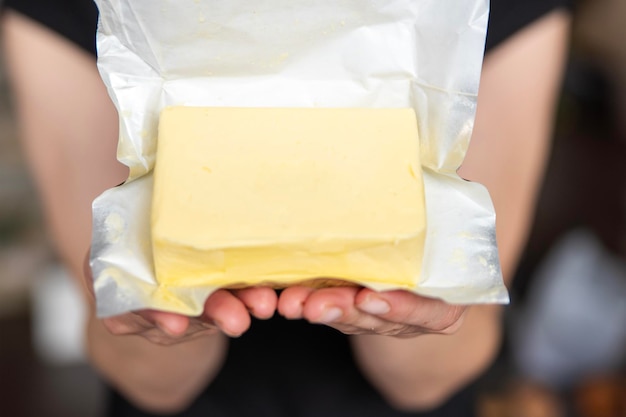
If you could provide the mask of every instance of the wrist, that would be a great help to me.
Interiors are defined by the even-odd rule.
[[[154,412],[174,412],[184,410],[193,400],[215,377],[221,368],[225,356],[228,343],[227,337],[220,333],[197,338],[183,343],[169,346],[156,345],[139,336],[113,336],[93,314],[87,322],[87,352],[92,365],[105,381],[128,400],[141,409]]]

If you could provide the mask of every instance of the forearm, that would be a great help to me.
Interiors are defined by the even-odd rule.
[[[407,339],[372,335],[352,337],[352,343],[357,362],[366,377],[391,404],[398,408],[413,410],[431,409],[445,401],[448,397],[482,373],[491,362],[499,347],[501,330],[498,307],[490,306],[475,306],[468,311],[463,324],[459,331],[452,335],[425,335]]]
[[[502,269],[505,280],[509,283],[515,269],[531,223],[535,202],[548,153],[556,99],[559,89],[565,54],[569,19],[566,13],[556,12],[538,21],[490,54],[486,59],[482,75],[477,114],[472,143],[460,173],[463,177],[486,185],[492,198],[498,218],[496,230]],[[477,306],[470,308],[463,324],[457,332],[451,335],[427,335],[406,339],[376,336],[353,336],[354,349],[363,373],[375,387],[393,403],[402,408],[428,408],[441,402],[481,372],[491,361],[499,345],[501,325],[497,306]]]
[[[54,246],[79,287],[85,288],[84,263],[91,239],[91,202],[101,192],[122,182],[127,176],[127,169],[115,159],[118,117],[97,71],[94,59],[51,31],[15,12],[8,11],[2,16],[3,46],[23,143],[41,199]],[[222,361],[227,343],[225,335],[216,334],[169,347],[157,346],[138,336],[114,336],[93,315],[92,300],[86,334],[89,359],[100,373],[125,396],[145,408],[164,411],[182,407],[216,374]]]
[[[129,400],[144,409],[159,412],[173,412],[183,410],[215,376],[219,370],[223,361],[228,343],[227,339],[223,334],[217,333],[211,336],[204,336],[188,342],[169,346],[156,345],[139,336],[114,336],[103,325],[101,321],[92,316],[87,323],[87,345],[91,362],[110,384]]]

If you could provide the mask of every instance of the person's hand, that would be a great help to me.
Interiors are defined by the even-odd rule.
[[[220,332],[232,337],[240,336],[249,328],[251,321],[251,315],[260,319],[267,319],[274,315],[277,305],[277,294],[273,289],[266,287],[251,287],[239,290],[219,290],[211,294],[206,300],[202,314],[197,317],[189,317],[184,315],[154,310],[142,310],[102,319],[103,324],[113,335],[138,335],[156,344],[163,345],[169,345],[181,343],[200,337],[212,335]],[[90,299],[95,300],[92,274],[87,254],[84,264],[85,287]]]
[[[103,319],[102,322],[109,332],[116,335],[138,335],[156,344],[163,345],[169,345],[181,343],[200,337],[212,335],[220,332],[232,337],[238,337],[248,329],[251,323],[251,315],[261,319],[266,319],[272,316],[276,310],[277,296],[273,289],[264,287],[255,287],[235,291],[219,290],[211,294],[205,302],[203,313],[198,317],[190,317],[178,314],[154,310],[143,310]]]
[[[316,289],[300,286],[294,286],[284,290],[278,300],[278,312],[289,319],[305,319],[313,323],[322,323],[332,327],[346,334],[355,335],[371,334],[399,337],[411,337],[423,334],[452,334],[461,326],[466,308],[458,305],[451,305],[439,300],[420,296],[407,291],[397,291],[377,292],[361,287],[335,287]]]

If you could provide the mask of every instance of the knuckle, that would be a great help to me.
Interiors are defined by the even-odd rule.
[[[401,338],[405,336],[405,335],[414,334],[413,330],[413,326],[406,324],[400,323],[396,323],[392,325],[378,330],[377,334],[381,335]]]
[[[103,319],[103,325],[111,334],[116,335],[125,335],[134,334],[135,330],[130,326],[126,323],[118,319]]]
[[[442,318],[434,330],[439,333],[449,335],[456,333],[462,325],[463,321],[464,314],[465,308],[461,306],[452,306]]]
[[[403,325],[396,329],[394,336],[402,338],[407,337],[413,337],[422,333],[419,329],[412,325],[407,324],[403,324]]]
[[[181,342],[181,338],[175,338],[167,335],[160,331],[155,329],[141,333],[139,335],[150,342],[156,345],[163,346],[170,346]]]
[[[141,333],[140,335],[147,340],[156,345],[163,346],[171,346],[184,343],[193,340],[204,337],[215,335],[220,331],[216,328],[209,328],[203,327],[203,328],[194,330],[182,335],[176,336],[168,335],[157,329]]]

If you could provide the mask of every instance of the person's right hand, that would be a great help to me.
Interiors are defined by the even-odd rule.
[[[210,295],[205,302],[202,314],[197,317],[191,317],[179,314],[155,310],[142,310],[102,319],[103,324],[109,332],[115,335],[135,335],[140,336],[158,345],[172,345],[215,334],[220,332],[231,337],[238,337],[248,329],[251,323],[251,316],[261,319],[267,319],[273,316],[277,307],[277,296],[276,291],[268,287],[252,287],[238,290],[218,290]],[[92,272],[89,263],[89,256],[86,255],[84,265],[85,287],[92,301],[95,301]]]
[[[201,337],[212,335],[220,332],[231,337],[237,337],[244,333],[249,328],[251,321],[251,315],[261,319],[268,319],[275,313],[277,302],[277,295],[273,289],[265,287],[256,287],[233,291],[221,289],[211,294],[205,302],[203,313],[198,317],[190,317],[174,313],[154,310],[144,310],[102,319],[103,325],[114,335],[138,335],[156,344],[163,345],[169,345],[181,343]]]

